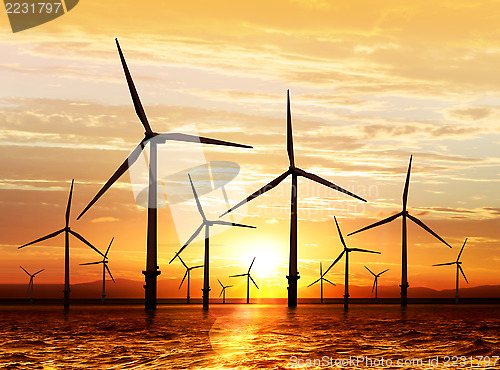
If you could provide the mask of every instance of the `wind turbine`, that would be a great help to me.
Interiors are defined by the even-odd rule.
[[[309,287],[317,283],[318,282],[320,282],[321,288],[321,303],[323,303],[323,281],[325,281],[333,285],[334,286],[336,286],[337,285],[333,283],[324,277],[326,275],[326,271],[324,275],[322,272],[322,264],[320,261],[320,278],[309,285],[307,286]]]
[[[230,287],[234,287],[232,285],[228,286],[224,286],[220,281],[221,280],[217,279],[222,288],[221,292],[219,296],[220,299],[221,295],[223,296],[223,302],[221,303],[225,303],[225,290]]]
[[[295,166],[293,144],[293,138],[291,116],[289,90],[287,90],[287,150],[289,161],[289,168],[282,174],[261,188],[221,215],[221,217],[239,207],[246,202],[248,202],[257,197],[274,188],[286,178],[292,174],[291,201],[290,237],[289,274],[286,276],[288,280],[288,307],[297,307],[297,281],[300,277],[297,268],[297,218],[298,214],[297,205],[298,186],[297,179],[300,176],[304,177],[363,201],[366,202],[366,200],[336,185],[331,182],[311,173],[309,173]]]
[[[29,282],[28,289],[30,292],[30,303],[34,302],[33,301],[33,287],[34,277],[39,273],[45,270],[43,269],[38,271],[33,274],[31,274],[25,269],[21,266],[20,267],[24,272],[30,276],[30,280]]]
[[[209,290],[210,292],[209,282],[209,228],[214,225],[233,226],[250,228],[254,228],[256,227],[236,223],[216,220],[217,221],[211,221],[207,219],[198,197],[190,175],[188,175],[198,210],[202,218],[202,223],[196,230],[188,240],[175,255],[171,260],[169,264],[177,257],[178,257],[183,250],[199,235],[203,228],[205,228],[205,239],[204,262],[204,286],[202,290],[203,292],[203,308],[208,310],[209,302]]]
[[[157,203],[158,189],[157,168],[158,164],[157,151],[158,144],[165,144],[167,140],[190,142],[248,148],[253,148],[249,146],[213,139],[178,133],[171,133],[159,134],[153,131],[150,126],[127,65],[119,44],[117,39],[115,39],[124,72],[135,109],[140,120],[145,129],[145,136],[135,148],[125,161],[120,165],[116,171],[76,219],[80,219],[93,204],[117,181],[138,158],[148,142],[150,146],[149,170],[148,211],[147,244],[146,270],[142,272],[145,276],[145,309],[156,309],[157,293],[157,276],[161,273],[157,264]]]
[[[446,263],[436,264],[432,266],[438,266],[451,265],[456,264],[456,287],[455,304],[458,304],[459,300],[459,270],[467,283],[468,284],[469,284],[461,266],[462,262],[460,261],[459,260],[464,248],[467,241],[467,238],[466,238],[460,251],[456,260],[457,261]]]
[[[372,289],[372,294],[375,289],[375,303],[377,303],[378,297],[378,277],[389,270],[390,269],[387,269],[377,274],[373,273],[367,266],[363,266],[374,276],[374,283]]]
[[[69,258],[69,240],[70,234],[78,239],[98,253],[102,256],[105,256],[96,248],[82,236],[70,228],[69,224],[72,195],[74,183],[74,179],[73,178],[71,185],[66,211],[65,218],[65,227],[59,230],[21,246],[17,248],[19,249],[52,238],[64,232],[65,234],[65,271],[64,298],[64,308],[67,309],[69,308],[69,296],[71,291],[70,286]]]
[[[187,302],[189,305],[190,301],[190,271],[194,269],[203,267],[203,265],[200,265],[192,267],[188,267],[179,255],[177,255],[177,256],[183,265],[186,269],[186,271],[182,280],[179,286],[179,290],[181,288],[183,283],[187,276]]]
[[[349,253],[354,251],[359,252],[371,253],[380,254],[380,252],[356,248],[348,248],[346,245],[339,226],[335,216],[334,215],[334,219],[336,224],[340,239],[343,245],[343,250],[337,258],[330,266],[325,273],[326,274],[342,257],[345,253],[346,258],[345,263],[345,285],[344,304],[344,308],[347,309],[349,304],[349,291],[348,287],[349,287],[348,283],[349,267]]]
[[[250,271],[256,258],[257,257],[254,257],[250,266],[247,272],[248,273],[243,274],[235,275],[229,277],[236,277],[247,276],[247,304],[249,304],[249,299],[250,293],[249,287],[250,289],[250,280],[252,281],[255,286],[256,286],[258,290],[259,288],[253,279],[250,274]]]
[[[360,232],[392,221],[402,216],[402,263],[401,292],[401,306],[407,306],[407,290],[409,286],[407,278],[407,217],[416,224],[434,236],[449,247],[452,247],[419,219],[409,214],[407,208],[407,204],[412,158],[410,155],[410,158],[403,195],[403,206],[402,211],[385,219],[374,223],[351,233],[347,235],[349,236]]]
[[[106,297],[105,290],[106,272],[106,270],[114,283],[115,283],[115,281],[107,265],[108,261],[108,257],[107,256],[114,239],[114,237],[113,237],[104,255],[102,260],[100,261],[88,263],[83,263],[79,265],[88,265],[103,264],[102,281],[103,279],[102,300],[102,304],[106,303],[105,302],[105,295]]]

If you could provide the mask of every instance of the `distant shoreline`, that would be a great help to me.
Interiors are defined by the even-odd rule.
[[[107,306],[130,305],[144,305],[144,298],[114,298],[106,299],[106,303],[102,304],[100,299],[84,299],[79,298],[71,300],[71,304],[77,306]],[[26,299],[0,299],[0,306],[52,306],[63,305],[63,299],[36,299],[31,303]],[[379,298],[377,303],[371,298],[350,298],[349,303],[353,305],[400,305],[400,298]],[[455,305],[454,298],[408,298],[408,305],[420,305],[424,304],[431,305]],[[500,298],[460,298],[459,305],[471,305],[500,304]],[[319,299],[304,298],[299,300],[299,305],[340,305],[344,303],[342,298],[325,298],[323,304],[320,303]],[[258,305],[281,305],[286,306],[287,302],[287,298],[277,298],[273,299],[255,299],[249,304]],[[158,299],[158,306],[179,305],[188,305],[185,299],[175,298],[162,298]],[[246,298],[234,298],[232,299],[226,299],[226,305],[246,304]],[[191,298],[190,306],[200,306],[203,300]],[[212,299],[210,304],[219,306],[223,305],[219,299]]]

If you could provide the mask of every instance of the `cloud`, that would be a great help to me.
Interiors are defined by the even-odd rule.
[[[107,217],[101,217],[93,219],[89,222],[93,223],[97,223],[110,222],[119,221],[119,219],[114,217],[109,217],[109,216]]]

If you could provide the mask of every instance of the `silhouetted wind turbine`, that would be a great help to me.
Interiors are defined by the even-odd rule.
[[[375,303],[377,303],[378,299],[378,277],[389,270],[390,269],[387,269],[377,274],[373,273],[367,266],[363,266],[374,276],[374,283],[372,289],[372,294],[375,289]]]
[[[107,256],[114,239],[114,236],[111,240],[109,245],[104,255],[102,260],[100,261],[88,263],[83,263],[79,265],[88,265],[103,264],[102,281],[103,279],[102,296],[102,304],[106,303],[105,302],[105,295],[106,297],[105,290],[106,272],[106,270],[114,283],[115,283],[115,281],[107,265],[108,261],[108,257]]]
[[[467,238],[466,238],[460,251],[456,260],[457,261],[446,263],[436,264],[432,266],[437,266],[452,265],[456,264],[456,287],[455,304],[458,304],[459,300],[459,270],[467,283],[468,284],[469,284],[461,266],[462,262],[460,261],[459,260],[464,248],[467,241]]]
[[[65,218],[65,227],[59,230],[21,246],[18,249],[49,239],[58,235],[64,232],[65,234],[65,271],[64,298],[64,308],[68,309],[69,308],[70,282],[69,275],[70,277],[69,266],[69,238],[70,234],[74,236],[81,241],[94,250],[102,256],[103,256],[101,252],[90,243],[82,236],[70,228],[69,223],[73,188],[74,184],[74,180],[72,180],[66,211]]]
[[[289,161],[289,166],[288,170],[261,188],[221,215],[221,217],[239,207],[246,202],[248,202],[257,197],[274,188],[288,176],[292,174],[291,201],[290,237],[289,274],[286,276],[288,280],[288,307],[297,307],[297,281],[300,277],[298,273],[297,264],[297,216],[298,218],[297,203],[298,187],[297,178],[301,176],[366,202],[366,200],[354,194],[331,182],[311,173],[309,173],[295,166],[293,144],[293,140],[291,116],[289,90],[287,90],[287,150]]]
[[[194,269],[203,267],[203,265],[200,265],[192,267],[188,267],[179,255],[177,255],[177,256],[183,265],[186,269],[186,271],[181,282],[179,286],[179,290],[181,288],[183,283],[187,276],[187,302],[189,305],[190,301],[190,271]]]
[[[222,288],[221,292],[219,296],[220,299],[221,295],[223,296],[223,302],[221,303],[225,303],[225,290],[230,287],[234,287],[232,285],[226,286],[225,286],[221,283],[219,279],[217,279]]]
[[[157,264],[157,197],[158,193],[157,174],[157,148],[158,144],[163,144],[168,140],[190,142],[248,148],[253,148],[249,146],[213,139],[178,133],[171,133],[159,134],[152,131],[133,81],[117,39],[115,39],[124,72],[136,112],[145,129],[145,136],[128,157],[119,167],[116,171],[80,214],[77,219],[82,217],[86,212],[127,170],[138,158],[148,142],[150,146],[149,167],[148,214],[147,248],[146,269],[143,273],[145,276],[145,309],[156,309],[157,281],[157,276],[161,273]]]
[[[39,273],[45,270],[43,269],[38,271],[33,274],[31,274],[25,269],[21,266],[20,267],[24,272],[30,276],[30,280],[29,282],[28,289],[30,292],[30,303],[34,302],[33,301],[33,287],[34,277]]]
[[[188,240],[169,262],[170,264],[177,257],[178,257],[183,250],[199,235],[203,228],[205,228],[205,239],[204,262],[204,286],[202,290],[203,292],[203,308],[208,310],[209,302],[209,293],[210,289],[209,284],[209,228],[214,225],[233,226],[250,228],[254,228],[256,227],[236,223],[216,220],[217,221],[211,221],[207,219],[204,212],[198,197],[190,175],[188,175],[198,210],[202,218],[202,223],[196,230]]]
[[[348,279],[349,271],[349,253],[354,251],[359,252],[371,253],[380,254],[380,252],[356,248],[348,248],[346,245],[339,226],[335,216],[334,215],[334,219],[336,224],[340,239],[344,249],[334,262],[330,266],[326,271],[325,274],[341,259],[344,253],[346,257],[345,262],[345,285],[344,304],[344,308],[348,309],[349,299]]]
[[[349,236],[360,232],[392,221],[402,216],[402,263],[401,292],[401,306],[407,306],[407,290],[409,286],[407,278],[407,217],[408,218],[451,248],[452,247],[419,219],[409,214],[407,210],[407,204],[412,158],[411,155],[410,158],[403,195],[403,207],[402,211],[385,219],[374,223],[351,233],[347,235]]]
[[[247,276],[247,304],[249,304],[249,299],[250,293],[249,287],[250,289],[250,280],[252,281],[255,286],[256,286],[258,290],[259,288],[253,279],[250,274],[250,271],[256,258],[257,257],[254,257],[248,270],[247,273],[243,274],[235,275],[229,277],[236,277]]]
[[[321,288],[321,301],[319,302],[323,303],[323,281],[325,281],[333,285],[334,286],[336,286],[337,285],[333,283],[324,277],[326,275],[326,271],[324,275],[322,272],[322,264],[320,261],[320,278],[315,281],[309,285],[307,286],[309,287],[317,283],[318,282],[320,282]]]

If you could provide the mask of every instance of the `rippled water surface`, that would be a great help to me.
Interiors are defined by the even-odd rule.
[[[253,368],[339,368],[340,360],[347,361],[351,356],[351,362],[343,364],[351,368],[449,368],[445,356],[465,356],[463,368],[470,367],[471,362],[478,368],[500,368],[500,359],[494,367],[495,356],[500,356],[500,307],[484,305],[455,306],[441,305],[415,305],[403,310],[400,306],[384,305],[353,305],[347,313],[340,305],[303,305],[293,309],[278,305],[217,305],[205,312],[197,305],[180,305],[160,306],[155,313],[149,313],[139,306],[73,307],[66,313],[58,307],[0,307],[0,368],[49,369],[75,368],[90,369],[178,369],[189,368],[206,369]],[[402,361],[423,360],[422,364],[396,364],[397,359]],[[378,362],[353,362],[358,355]],[[429,365],[429,357],[435,361]]]

